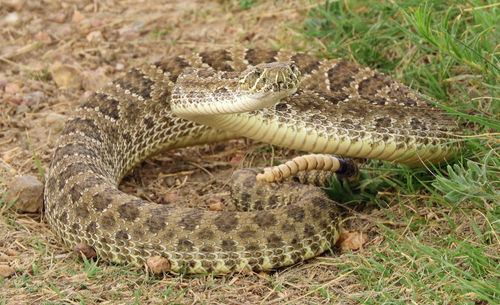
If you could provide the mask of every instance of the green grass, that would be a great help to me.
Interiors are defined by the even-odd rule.
[[[500,125],[500,5],[494,1],[434,1],[421,4],[417,1],[403,1],[394,3],[389,1],[330,1],[311,12],[302,32],[303,38],[325,56],[345,58],[382,71],[436,99],[463,124],[470,137],[464,138],[465,148],[455,164],[436,169],[432,173],[425,169],[416,171],[371,161],[366,168],[371,177],[364,180],[370,190],[383,186],[383,195],[368,192],[362,194],[369,203],[378,207],[383,221],[376,222],[384,239],[379,249],[371,249],[360,256],[354,255],[345,265],[340,261],[333,263],[342,269],[341,274],[352,272],[351,277],[365,288],[353,298],[365,304],[389,303],[394,304],[480,304],[500,302],[500,157],[498,153]]]
[[[251,8],[253,6],[257,5],[258,1],[256,0],[240,0],[239,3],[239,8],[242,10],[247,10]]]
[[[464,139],[467,148],[455,164],[443,167],[432,174],[426,170],[413,171],[388,165],[380,168],[380,162],[371,162],[367,168],[372,177],[364,181],[377,187],[385,186],[387,196],[373,196],[373,192],[364,193],[366,198],[384,212],[382,218],[405,224],[403,228],[378,223],[385,239],[380,249],[361,256],[352,256],[353,260],[343,265],[341,273],[353,271],[352,277],[366,288],[355,299],[365,304],[387,303],[479,304],[500,302],[500,207],[500,157],[498,153],[500,125],[499,117],[500,99],[500,6],[494,1],[435,1],[419,5],[414,1],[404,1],[394,4],[388,1],[331,1],[311,12],[302,35],[326,56],[346,58],[382,71],[441,101],[451,113],[461,120],[470,135],[478,135]],[[399,215],[391,215],[391,207],[400,203]],[[435,213],[432,218],[418,210]]]

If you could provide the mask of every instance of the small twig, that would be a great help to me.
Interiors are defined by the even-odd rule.
[[[282,297],[275,299],[271,301],[267,302],[267,304],[274,304],[279,302],[285,299],[287,299],[293,295],[297,294],[299,292],[295,291],[297,292],[293,292]]]
[[[37,48],[41,43],[39,42],[36,42],[29,44],[22,47],[12,52],[6,54],[2,56],[0,56],[0,60],[5,62],[11,64],[17,65],[18,64],[9,60],[9,59],[17,56],[23,54],[28,53]]]
[[[471,8],[465,9],[462,11],[466,12],[470,12],[474,10],[476,10],[485,9],[497,6],[500,6],[500,3],[496,3],[487,5],[484,6]]]
[[[352,270],[338,277],[333,280],[328,282],[309,292],[291,301],[292,305],[293,304],[297,303],[297,301],[302,299],[324,288],[328,286],[345,278],[352,273],[361,268],[359,267],[357,268]]]
[[[212,173],[200,165],[196,163],[192,162],[187,162],[187,163],[199,168],[205,172],[213,179],[215,179],[215,178]]]

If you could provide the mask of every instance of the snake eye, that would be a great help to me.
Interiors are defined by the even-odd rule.
[[[259,69],[255,69],[254,72],[258,78],[261,74],[261,71]]]

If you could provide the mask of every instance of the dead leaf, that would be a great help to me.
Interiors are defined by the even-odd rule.
[[[153,273],[158,274],[164,273],[169,271],[171,266],[168,260],[168,259],[159,256],[155,256],[147,259],[146,263]]]
[[[97,253],[96,253],[95,249],[85,244],[78,244],[74,247],[74,251],[81,259],[83,255],[87,259],[91,259],[97,257]]]
[[[353,251],[361,249],[363,245],[364,244],[368,241],[368,237],[364,234],[359,232],[355,232],[343,231],[340,234],[339,241],[338,239],[337,244],[340,248],[342,252],[346,252],[349,250]]]

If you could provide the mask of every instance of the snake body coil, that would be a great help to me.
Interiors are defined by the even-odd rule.
[[[121,192],[116,187],[127,172],[150,156],[165,150],[247,136],[261,141],[312,152],[388,160],[414,165],[439,162],[453,158],[454,136],[460,132],[455,122],[439,108],[428,102],[417,93],[383,74],[344,60],[319,60],[306,54],[282,51],[254,50],[227,51],[223,50],[178,57],[131,71],[94,94],[82,104],[68,121],[58,142],[46,183],[45,206],[48,223],[69,248],[79,244],[90,245],[103,258],[113,262],[141,266],[148,257],[161,256],[168,259],[174,272],[184,267],[187,273],[224,273],[247,269],[259,270],[290,265],[320,254],[333,245],[338,238],[338,213],[334,204],[317,187],[298,185],[257,183],[254,172],[236,175],[234,190],[258,206],[283,202],[277,209],[241,212],[217,212],[178,208],[155,204]],[[227,96],[220,100],[217,94],[233,94],[238,87],[244,89],[287,90],[296,86],[265,109],[253,108],[234,113],[235,106],[211,106],[218,113],[202,118],[196,113],[188,120],[181,118],[171,110],[176,107],[184,108],[184,101],[196,102],[197,97],[226,105]],[[284,77],[273,72],[275,65],[258,65],[277,62],[290,63],[292,73]],[[231,115],[219,114],[219,108],[233,108]],[[302,74],[300,83],[293,79],[293,73]],[[267,81],[274,78],[268,85],[257,85],[259,81]],[[267,99],[260,96],[250,101]],[[199,120],[204,126],[190,120]]]

